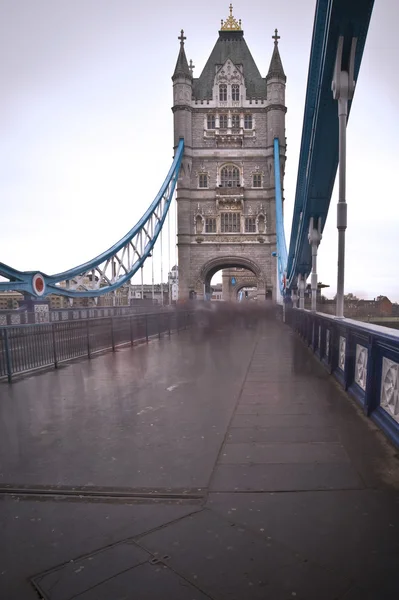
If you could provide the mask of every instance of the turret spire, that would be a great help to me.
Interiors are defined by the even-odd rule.
[[[172,79],[174,79],[179,76],[184,76],[188,77],[192,79],[192,72],[189,67],[185,52],[184,46],[184,42],[187,38],[184,35],[184,30],[182,29],[179,37],[178,38],[180,41],[180,49],[175,69]]]
[[[278,41],[280,37],[276,28],[275,32],[272,38],[274,41],[274,48],[270,64],[268,73],[266,77],[266,80],[273,78],[281,78],[285,83],[286,77],[283,68],[278,48]]]

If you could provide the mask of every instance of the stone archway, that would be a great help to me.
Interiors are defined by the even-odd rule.
[[[214,274],[220,270],[235,268],[244,269],[252,273],[256,281],[260,296],[265,297],[266,291],[266,285],[261,268],[256,262],[246,257],[231,256],[226,256],[214,258],[208,261],[202,266],[196,286],[196,292],[198,297],[209,298],[211,293],[211,281]]]
[[[240,290],[244,288],[251,287],[258,288],[258,279],[254,273],[246,269],[236,269],[224,269],[222,273],[222,280],[223,300],[233,302],[237,301]],[[234,278],[234,284],[232,283]]]

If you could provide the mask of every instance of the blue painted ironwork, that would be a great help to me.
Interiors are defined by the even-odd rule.
[[[283,207],[281,186],[280,161],[279,138],[274,138],[274,164],[275,186],[276,210],[276,226],[277,248],[278,274],[280,292],[283,296],[285,293],[285,281],[287,265],[287,251],[283,219]]]
[[[300,335],[327,369],[360,405],[366,415],[372,419],[399,448],[399,330],[348,319],[343,320],[333,316],[306,310],[292,309],[286,312],[286,320]]]
[[[139,221],[125,236],[109,249],[91,260],[67,271],[49,276],[41,272],[22,272],[0,262],[0,275],[10,281],[0,282],[0,291],[11,290],[25,292],[37,297],[43,297],[52,293],[72,297],[96,297],[113,291],[129,281],[142,266],[151,253],[163,226],[172,200],[179,173],[184,150],[184,140],[180,139],[171,168],[157,196]]]
[[[317,0],[309,68],[295,202],[287,267],[287,288],[295,286],[298,273],[307,276],[311,270],[311,250],[307,238],[310,217],[321,218],[322,231],[325,225],[338,163],[338,127],[337,106],[331,90],[338,40],[339,36],[344,36],[345,42],[343,56],[344,62],[348,60],[351,38],[357,38],[354,75],[356,81],[359,72],[373,6],[375,0]],[[349,101],[348,114],[352,105]]]

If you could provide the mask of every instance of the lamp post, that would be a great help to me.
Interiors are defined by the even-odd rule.
[[[339,195],[337,208],[338,254],[337,295],[336,316],[340,318],[344,317],[343,311],[344,307],[344,284],[345,262],[345,233],[347,226],[346,180],[346,131],[348,111],[348,101],[353,98],[355,86],[354,75],[354,64],[357,38],[352,38],[348,64],[343,64],[343,54],[344,36],[339,36],[333,80],[332,85],[333,98],[338,101],[339,137]]]
[[[312,249],[312,262],[311,285],[311,310],[316,313],[317,303],[317,257],[318,247],[322,238],[321,229],[321,220],[320,216],[317,220],[312,217],[310,219],[308,239]]]

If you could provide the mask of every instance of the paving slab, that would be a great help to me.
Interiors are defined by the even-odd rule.
[[[78,600],[126,600],[132,598],[139,598],[139,600],[154,600],[154,598],[180,600],[208,600],[210,597],[198,589],[198,588],[181,577],[164,565],[152,565],[147,563],[122,573],[99,586],[92,589],[78,596]]]
[[[398,535],[399,527],[399,495],[375,490],[362,489],[357,490],[267,494],[211,494],[207,505],[226,518],[233,518],[237,524],[262,534],[265,538],[281,542],[310,560],[332,570],[338,569],[344,576],[353,581],[359,589],[354,589],[343,598],[358,599],[367,590],[366,598],[376,598],[393,599],[398,597],[399,587],[397,572],[399,557]]]
[[[101,587],[102,583],[138,565],[148,562],[150,555],[133,543],[121,543],[69,562],[45,574],[37,576],[33,579],[35,586],[46,598],[53,600],[69,600],[95,587]]]
[[[322,401],[306,402],[301,402],[294,403],[288,401],[284,402],[276,402],[252,404],[248,405],[240,402],[236,410],[236,414],[254,414],[258,415],[265,414],[285,414],[289,415],[318,414],[326,414],[328,411],[328,405]]]
[[[315,463],[311,464],[276,464],[218,465],[214,473],[210,488],[213,491],[256,491],[260,492],[267,491],[297,491],[335,489],[351,489],[362,488],[364,484],[355,470],[350,464],[345,462],[337,464],[330,463],[322,464]]]
[[[320,591],[324,589],[323,598],[332,599],[340,595],[350,587],[350,583],[338,573],[332,573],[316,565],[305,562],[302,557],[270,539],[265,539],[248,531],[242,527],[236,526],[234,522],[221,519],[211,512],[204,511],[187,518],[172,526],[163,528],[139,540],[140,544],[153,553],[170,555],[169,564],[189,581],[196,582],[213,598],[224,600],[263,600],[267,598],[283,599],[291,596],[311,600],[320,600]]]
[[[327,427],[335,425],[326,414],[308,414],[302,415],[288,414],[240,414],[236,413],[231,423],[231,428],[237,428],[242,427],[246,428],[251,427],[298,427]]]
[[[349,460],[342,445],[335,442],[290,443],[286,442],[284,444],[252,442],[250,443],[230,443],[226,445],[220,457],[219,464],[272,464],[327,463],[347,463]]]
[[[339,442],[339,436],[337,430],[331,427],[274,427],[259,428],[255,427],[249,428],[240,427],[238,428],[231,428],[226,440],[226,444],[234,443],[257,442],[263,443],[267,442],[282,443],[290,443],[335,442]]]

